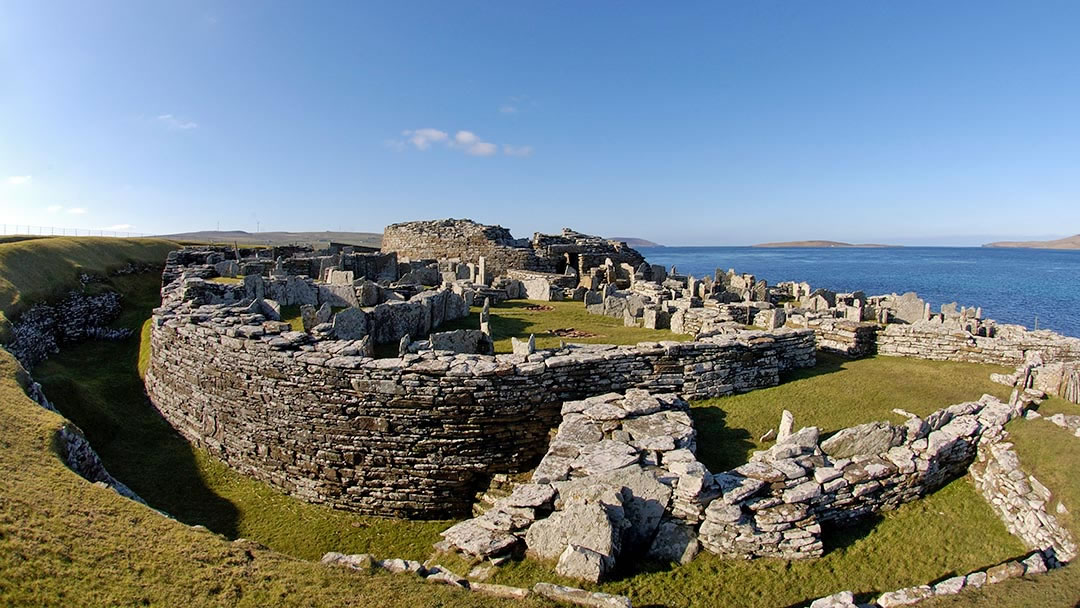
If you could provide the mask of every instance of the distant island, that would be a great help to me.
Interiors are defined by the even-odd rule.
[[[1080,249],[1080,234],[1056,240],[1040,241],[1003,241],[984,244],[983,247],[996,248],[1028,248],[1045,249],[1076,250]]]
[[[624,242],[631,247],[663,247],[665,246],[645,239],[633,237],[620,237],[616,236],[614,237],[605,237],[610,240]]]
[[[763,248],[874,248],[897,247],[893,245],[875,244],[854,244],[842,242],[825,240],[807,240],[803,241],[775,242],[752,245],[752,247]]]
[[[352,245],[379,248],[382,238],[382,233],[321,231],[315,232],[260,232],[254,233],[238,230],[231,231],[202,231],[162,235],[163,238],[180,241],[189,241],[205,243],[234,243],[272,245],[280,245],[298,243],[322,243],[335,242]]]

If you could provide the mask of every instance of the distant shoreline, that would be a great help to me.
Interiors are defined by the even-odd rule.
[[[880,248],[901,247],[897,245],[892,245],[868,243],[864,244],[854,244],[842,242],[823,240],[807,240],[803,241],[774,242],[757,244],[750,246],[757,248]]]
[[[1004,241],[994,242],[982,245],[982,247],[989,248],[1012,248],[1035,249],[1058,250],[1080,250],[1080,234],[1060,239],[1045,241]]]

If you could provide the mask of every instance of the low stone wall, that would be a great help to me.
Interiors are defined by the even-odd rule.
[[[953,329],[940,323],[928,322],[919,322],[910,325],[890,324],[877,333],[876,343],[877,353],[881,355],[913,357],[926,359],[960,361],[1015,366],[1023,362],[1028,351],[1041,351],[1047,361],[1061,361],[1080,360],[1080,338],[1067,337],[1048,331],[1029,331],[1019,326],[1009,325],[996,327],[992,337],[976,336],[962,329]]]
[[[498,556],[524,543],[530,555],[558,562],[556,573],[595,582],[613,570],[620,556],[644,553],[663,561],[688,562],[702,549],[730,558],[814,558],[823,554],[822,523],[845,523],[915,500],[966,473],[980,446],[1001,440],[1005,423],[1021,411],[988,395],[978,402],[957,404],[898,426],[880,421],[848,428],[819,443],[819,429],[811,426],[781,438],[771,449],[756,452],[747,464],[714,476],[695,457],[696,435],[687,403],[674,395],[650,395],[643,391],[627,391],[625,395],[608,394],[562,404],[562,421],[530,483],[517,485],[508,497],[497,500],[489,511],[446,530],[441,547],[480,557]]]
[[[721,490],[720,497],[708,506],[698,537],[704,549],[728,557],[778,557],[786,559],[815,557],[822,554],[821,523],[855,519],[914,500],[964,474],[974,458],[978,444],[999,438],[1004,424],[1016,413],[1011,407],[989,396],[977,403],[963,403],[940,410],[924,419],[912,418],[902,428],[885,423],[872,423],[844,429],[819,445],[817,428],[806,428],[781,441],[768,450],[755,453],[748,464],[713,477]]]
[[[1046,506],[1052,504],[1052,493],[1034,477],[1024,473],[1020,466],[1020,461],[1010,443],[1001,442],[980,447],[977,460],[970,469],[976,487],[999,516],[1013,535],[1018,537],[1030,549],[1039,550],[1061,562],[1069,562],[1077,556],[1077,545],[1069,532],[1046,510]]]
[[[811,319],[805,325],[814,331],[818,349],[852,358],[859,358],[873,354],[876,350],[876,335],[880,328],[878,324],[835,319]]]
[[[636,387],[658,392],[677,392],[701,400],[778,384],[781,368],[813,365],[813,332],[783,329],[774,335],[754,331],[689,343],[644,343],[637,346],[575,346],[528,355],[476,356],[433,353],[378,360],[358,356],[358,345],[349,341],[319,340],[298,332],[277,335],[281,328],[242,306],[174,304],[158,309],[153,321],[151,362],[145,381],[149,397],[165,418],[192,442],[207,448],[231,466],[307,500],[368,513],[416,517],[435,517],[468,513],[474,490],[492,474],[525,470],[536,463],[547,445],[548,432],[558,421],[560,402]]]

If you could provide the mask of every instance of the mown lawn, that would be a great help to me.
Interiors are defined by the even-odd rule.
[[[535,335],[537,349],[557,348],[561,343],[634,345],[640,342],[669,340],[684,341],[690,340],[693,336],[674,334],[667,330],[654,330],[635,327],[625,327],[621,319],[587,313],[583,302],[550,302],[526,300],[514,300],[491,306],[490,322],[496,353],[508,353],[512,351],[511,338],[527,339],[530,334]],[[457,329],[479,329],[479,319],[481,307],[473,306],[468,317],[443,324],[437,331],[445,331]],[[561,329],[574,329],[595,335],[589,337],[560,337],[551,332]]]

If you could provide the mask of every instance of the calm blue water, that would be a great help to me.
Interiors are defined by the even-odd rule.
[[[773,284],[783,281],[807,281],[812,287],[844,292],[861,290],[870,295],[915,291],[937,311],[941,304],[955,301],[964,306],[982,306],[984,317],[1033,328],[1037,316],[1039,329],[1051,329],[1067,335],[1080,336],[1080,251],[1060,251],[1013,249],[917,247],[873,249],[792,248],[770,249],[743,247],[665,247],[638,249],[651,263],[677,267],[680,273],[701,277],[719,268],[752,274]]]

